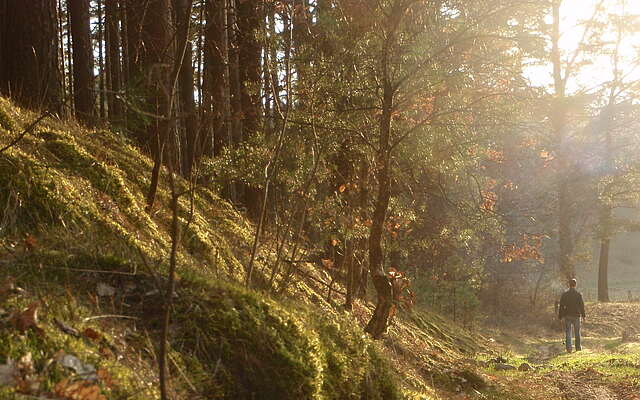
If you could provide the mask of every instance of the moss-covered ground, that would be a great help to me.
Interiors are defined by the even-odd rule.
[[[51,117],[46,119],[16,145],[0,153],[0,398],[123,399],[158,399],[156,355],[170,242],[167,179],[163,174],[157,205],[148,213],[144,211],[144,198],[152,165],[125,136],[107,129],[90,129]],[[182,231],[178,257],[178,281],[169,333],[171,349],[169,356],[172,396],[177,399],[444,399],[460,397],[490,399],[524,398],[489,381],[490,374],[479,371],[475,359],[488,352],[481,340],[442,317],[424,310],[398,314],[384,341],[372,342],[361,328],[371,313],[371,304],[359,300],[351,314],[342,309],[338,293],[327,301],[326,287],[317,283],[323,276],[312,264],[301,265],[313,279],[295,278],[292,286],[282,294],[241,289],[253,227],[240,213],[206,186],[193,187],[178,179],[179,191],[192,194],[180,197],[179,212]],[[6,99],[0,98],[0,148],[17,136],[38,115],[18,109]],[[271,257],[265,245],[256,269],[256,281],[267,281]],[[63,362],[65,354],[96,370],[96,375],[83,375]]]

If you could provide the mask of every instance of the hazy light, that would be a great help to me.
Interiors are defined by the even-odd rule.
[[[582,39],[585,31],[585,21],[591,19],[600,0],[564,0],[561,9],[561,21],[560,28],[561,34],[560,45],[562,53],[562,58],[565,63],[572,58]],[[590,64],[580,67],[575,76],[569,79],[567,88],[569,92],[584,91],[589,92],[596,90],[608,81],[613,79],[612,55],[608,54],[582,54],[578,57],[578,61],[589,61]],[[640,80],[640,69],[637,64],[640,53],[640,35],[626,31],[619,47],[619,68],[625,82]],[[605,0],[604,6],[597,19],[601,21],[608,19],[612,15],[640,16],[640,0]],[[549,63],[545,65],[536,65],[527,69],[526,74],[534,86],[549,86],[552,82],[552,67]],[[601,41],[606,42],[606,51],[612,54],[617,37],[617,30],[613,24],[609,24],[604,34],[600,37]],[[546,19],[547,24],[552,24],[552,18],[550,14]]]

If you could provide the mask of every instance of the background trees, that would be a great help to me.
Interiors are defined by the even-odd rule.
[[[153,215],[157,186],[167,165],[196,184],[211,186],[256,221],[255,250],[245,265],[251,271],[255,256],[271,253],[270,270],[247,283],[274,292],[286,293],[293,274],[304,273],[300,262],[311,259],[326,267],[331,293],[336,281],[344,284],[347,309],[359,297],[366,297],[368,276],[379,300],[368,330],[378,338],[406,294],[405,277],[412,278],[417,300],[469,321],[481,301],[503,311],[510,308],[517,314],[541,303],[562,278],[578,273],[592,238],[601,239],[601,300],[606,300],[607,243],[622,224],[611,210],[636,203],[637,167],[632,124],[636,114],[637,82],[627,72],[635,56],[619,51],[634,33],[638,22],[624,11],[623,2],[595,2],[592,16],[579,24],[584,34],[576,48],[562,47],[563,2],[555,0],[548,7],[511,0],[437,1],[390,0],[377,3],[357,0],[282,1],[185,0],[47,1],[28,7],[20,2],[4,0],[0,2],[0,92],[33,107],[58,107],[68,98],[67,108],[82,120],[119,129],[153,157],[147,197],[148,211]],[[607,56],[610,76],[580,86],[580,70]],[[533,82],[532,64],[536,62],[552,74],[543,84]]]

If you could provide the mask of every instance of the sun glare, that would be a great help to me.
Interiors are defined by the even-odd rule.
[[[612,55],[616,46],[618,31],[612,20],[621,16],[629,17],[640,16],[640,1],[634,0],[564,0],[561,9],[561,31],[560,46],[564,63],[570,60],[582,42],[589,21],[597,14],[598,21],[607,21],[607,26],[604,33],[599,38],[600,42],[604,44],[604,48],[599,54],[579,53],[578,61],[586,62],[568,82],[568,90],[573,91],[581,90],[586,91],[596,90],[603,84],[613,79],[614,71]],[[640,34],[622,30],[622,38],[618,47],[618,62],[619,77],[626,82],[640,80]],[[540,86],[546,86],[552,82],[550,65],[538,65],[530,68],[527,73],[533,85]],[[548,15],[545,22],[551,25],[553,16]],[[595,10],[601,3],[602,7],[599,11]]]

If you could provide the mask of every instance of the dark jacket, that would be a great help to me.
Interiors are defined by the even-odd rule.
[[[580,316],[585,317],[585,312],[583,299],[581,294],[574,288],[570,288],[562,294],[560,301],[559,309],[558,314],[558,318],[561,319],[565,317],[578,317]]]

